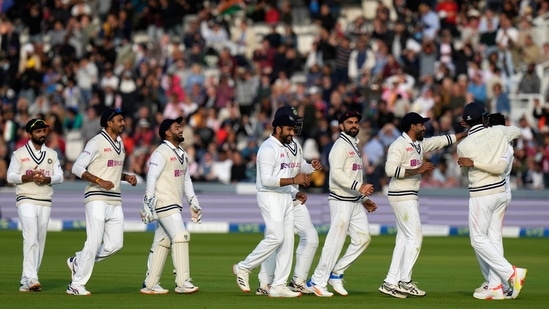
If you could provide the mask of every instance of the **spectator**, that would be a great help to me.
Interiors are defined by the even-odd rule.
[[[536,67],[535,63],[529,63],[526,71],[520,81],[518,87],[518,93],[529,94],[540,94],[541,88],[541,81],[535,69]]]

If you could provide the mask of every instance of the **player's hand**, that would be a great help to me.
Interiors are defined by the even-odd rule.
[[[132,186],[136,186],[137,182],[137,179],[135,175],[127,174],[126,174],[125,178],[126,182],[130,183]]]
[[[434,166],[433,163],[429,162],[423,162],[419,169],[418,173],[422,174],[426,172],[434,170]]]
[[[309,175],[302,173],[300,173],[294,177],[294,183],[299,185],[301,186],[308,187],[310,184],[310,179]]]
[[[370,199],[367,199],[363,204],[368,213],[375,212],[373,211],[377,210],[377,206],[375,202]]]
[[[460,167],[474,167],[474,162],[469,158],[463,157],[459,157],[457,162]]]
[[[369,196],[374,193],[374,188],[372,184],[363,183],[360,188],[359,191],[362,195]]]
[[[318,171],[322,170],[323,168],[319,160],[315,159],[311,161],[311,164],[314,169]]]
[[[296,200],[300,201],[302,203],[300,204],[305,204],[305,203],[307,199],[307,194],[303,192],[297,192],[296,196]]]
[[[195,223],[201,224],[202,222],[202,209],[199,204],[198,200],[196,196],[192,196],[188,201],[188,202],[190,206],[191,220]]]
[[[144,198],[143,205],[140,211],[140,215],[143,223],[147,224],[154,221],[158,219],[155,209],[156,202],[157,200],[155,196],[149,197],[145,196]]]
[[[108,190],[110,190],[114,188],[114,183],[110,181],[106,180],[99,179],[97,182],[98,185],[102,188]]]

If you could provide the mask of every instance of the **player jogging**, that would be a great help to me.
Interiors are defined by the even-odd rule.
[[[465,106],[462,118],[467,127],[470,127],[468,135],[457,147],[458,163],[462,168],[464,174],[468,176],[470,197],[469,202],[469,229],[471,244],[482,268],[484,264],[489,266],[488,284],[486,289],[475,290],[473,297],[480,299],[505,299],[504,287],[501,281],[507,281],[512,289],[510,298],[517,298],[523,285],[527,269],[517,267],[509,263],[505,257],[499,243],[501,240],[494,242],[495,233],[499,233],[498,238],[501,238],[501,232],[503,225],[502,217],[508,203],[508,196],[505,191],[506,183],[503,173],[508,166],[509,159],[504,159],[509,147],[509,143],[521,135],[520,129],[514,126],[500,126],[484,127],[487,111],[481,103],[471,102]]]
[[[123,245],[124,217],[120,189],[121,180],[125,180],[133,186],[137,184],[136,176],[123,173],[123,167],[125,156],[125,149],[120,135],[123,131],[125,124],[123,116],[124,112],[117,109],[106,109],[101,116],[100,123],[103,128],[100,133],[87,142],[86,146],[73,165],[72,173],[80,178],[89,182],[85,189],[86,241],[82,250],[66,260],[71,273],[71,282],[65,292],[70,295],[86,296],[92,294],[84,288],[92,274],[95,262],[99,262],[109,257],[120,250]]]
[[[56,152],[45,145],[48,125],[43,119],[32,119],[25,125],[25,130],[31,138],[25,145],[13,152],[7,174],[7,180],[16,186],[16,204],[23,237],[23,270],[19,287],[20,292],[41,291],[42,286],[38,279],[38,275],[45,248],[47,229],[51,213],[52,199],[54,191],[52,185],[63,183],[63,173]]]
[[[344,296],[349,295],[343,286],[343,274],[368,246],[371,240],[368,219],[365,211],[374,212],[377,208],[374,202],[367,198],[374,190],[373,185],[363,182],[363,164],[358,144],[359,122],[362,118],[362,114],[352,111],[347,111],[340,116],[339,121],[340,135],[331,149],[329,156],[329,184],[330,194],[328,199],[330,210],[330,228],[325,240],[319,262],[311,278],[307,283],[307,288],[319,297],[330,297],[334,295],[326,289],[328,282],[337,293]],[[344,255],[339,259],[347,234],[351,236],[351,241]]]
[[[299,195],[303,198],[293,200],[294,222],[294,228],[299,237],[299,243],[296,251],[294,272],[289,288],[295,292],[300,292],[304,294],[312,293],[305,286],[309,271],[314,258],[319,241],[317,232],[313,224],[308,210],[305,204],[307,196],[304,193]],[[292,138],[289,143],[282,143],[288,149],[287,153],[291,161],[291,175],[296,176],[300,173],[310,174],[317,170],[321,170],[322,166],[318,160],[312,160],[310,165],[304,160],[301,145]],[[266,261],[261,264],[261,268],[258,276],[259,280],[259,286],[256,291],[256,295],[267,295],[274,275],[275,261],[275,256],[273,253]],[[301,131],[302,121],[303,117],[299,117],[296,109],[289,106],[285,106],[278,109],[275,114],[274,118],[280,117],[285,115],[293,117],[300,124],[295,129],[295,134],[299,135]],[[299,190],[298,185],[292,185],[295,189],[296,195]]]

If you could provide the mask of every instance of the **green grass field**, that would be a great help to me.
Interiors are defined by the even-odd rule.
[[[126,233],[124,250],[104,261],[96,264],[93,275],[86,287],[93,293],[88,297],[67,296],[64,291],[71,277],[66,265],[66,258],[81,249],[85,240],[85,232],[50,232],[40,273],[43,291],[39,293],[22,293],[18,291],[22,259],[22,241],[20,232],[3,230],[0,234],[0,263],[2,270],[0,277],[0,307],[5,308],[93,308],[255,308],[347,308],[361,306],[373,308],[456,308],[546,308],[549,302],[547,288],[549,281],[546,276],[549,272],[549,238],[504,239],[506,257],[513,263],[529,269],[524,288],[518,299],[501,301],[482,301],[472,298],[472,292],[483,281],[467,237],[433,237],[425,238],[422,252],[414,270],[414,280],[429,293],[422,298],[395,299],[379,293],[377,289],[385,277],[390,261],[394,240],[393,236],[376,236],[367,250],[345,274],[346,287],[351,295],[344,297],[321,298],[307,295],[297,299],[273,299],[263,296],[242,293],[236,285],[231,268],[232,264],[244,258],[262,238],[262,234],[194,234],[190,244],[191,256],[191,273],[194,283],[201,288],[200,293],[189,295],[178,295],[173,292],[174,284],[171,262],[167,262],[161,283],[172,291],[167,295],[140,295],[139,290],[143,280],[152,233]],[[257,270],[250,276],[250,283],[254,290],[257,285]]]

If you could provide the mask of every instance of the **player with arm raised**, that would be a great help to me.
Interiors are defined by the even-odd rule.
[[[472,102],[465,106],[462,117],[464,122],[470,129],[468,135],[457,147],[458,163],[462,168],[464,175],[468,175],[470,196],[469,203],[469,229],[471,244],[479,261],[480,267],[489,267],[486,289],[480,288],[473,293],[473,297],[480,299],[505,299],[507,295],[504,291],[503,281],[507,281],[512,291],[508,297],[513,298],[518,297],[523,285],[527,270],[513,265],[504,257],[501,239],[494,241],[496,237],[501,238],[501,231],[503,227],[503,222],[502,218],[509,201],[509,197],[506,191],[506,181],[504,173],[509,165],[509,158],[505,159],[506,154],[509,150],[509,143],[521,135],[520,129],[514,126],[503,126],[499,125],[490,127],[484,125],[487,113],[482,103]]]
[[[265,223],[265,233],[264,238],[246,258],[233,266],[233,271],[236,276],[236,281],[239,288],[246,293],[250,292],[249,281],[249,273],[259,266],[272,254],[276,254],[274,276],[268,293],[270,297],[299,297],[302,293],[291,291],[286,284],[291,271],[294,240],[294,217],[292,192],[296,190],[293,185],[303,185],[308,186],[310,182],[308,174],[302,173],[293,176],[291,166],[292,161],[287,148],[283,145],[291,142],[298,123],[294,117],[289,115],[285,115],[274,118],[273,123],[273,134],[261,144],[257,157],[257,171],[256,184],[258,205]]]
[[[299,243],[296,251],[294,272],[289,288],[295,292],[300,292],[304,294],[312,293],[305,288],[306,280],[319,243],[318,234],[311,220],[309,212],[305,203],[307,199],[306,193],[299,191],[299,186],[296,184],[292,190],[294,218],[294,228],[299,237]],[[287,149],[288,155],[291,161],[291,175],[296,176],[300,173],[310,174],[317,170],[321,170],[322,166],[318,160],[312,160],[310,165],[304,158],[301,145],[292,138],[289,143],[282,143]],[[274,276],[275,260],[274,254],[261,264],[261,269],[259,273],[259,286],[256,291],[256,295],[267,295]],[[299,124],[295,129],[295,134],[299,135],[302,128],[302,117],[298,117],[297,109],[289,106],[285,106],[278,109],[275,114],[274,118],[286,115],[294,117]]]
[[[7,174],[7,180],[16,186],[16,204],[23,237],[23,270],[19,288],[20,292],[41,291],[42,287],[38,279],[38,275],[45,248],[47,229],[51,213],[52,199],[54,191],[52,185],[63,183],[63,173],[56,152],[45,145],[48,125],[43,119],[32,119],[27,122],[25,129],[31,139],[22,147],[13,152]]]
[[[329,156],[330,171],[329,176],[329,185],[330,193],[328,199],[331,219],[330,226],[322,251],[319,262],[311,278],[307,283],[307,288],[317,296],[322,297],[330,297],[334,295],[325,288],[330,284],[338,294],[345,296],[349,294],[343,286],[343,274],[368,246],[371,240],[368,219],[366,213],[375,211],[378,207],[367,197],[373,193],[373,185],[363,182],[363,163],[358,145],[359,121],[363,118],[359,112],[347,111],[341,115],[339,121],[340,135],[331,149]],[[351,241],[344,255],[339,259],[347,234],[351,236]]]
[[[82,250],[66,260],[71,273],[71,282],[65,292],[70,295],[86,296],[92,294],[84,288],[92,274],[95,262],[99,262],[109,257],[120,250],[123,245],[124,219],[120,189],[121,181],[125,180],[133,186],[137,184],[136,176],[123,173],[123,168],[125,156],[125,149],[120,135],[123,131],[125,125],[124,116],[125,112],[118,109],[107,109],[102,113],[100,121],[103,130],[89,141],[73,165],[72,173],[84,180],[89,182],[85,189],[86,241]]]
[[[387,176],[391,178],[389,185],[388,199],[395,215],[397,230],[395,245],[389,270],[387,276],[378,290],[383,293],[398,298],[404,298],[408,295],[417,296],[425,296],[426,292],[418,288],[411,278],[414,265],[420,253],[423,237],[419,211],[418,193],[420,188],[421,175],[428,171],[435,169],[432,163],[423,161],[426,153],[449,146],[463,138],[467,133],[450,134],[424,139],[425,127],[424,123],[430,120],[414,112],[405,115],[401,121],[402,134],[389,147],[385,169]]]
[[[159,127],[159,135],[163,141],[156,149],[151,156],[147,176],[147,182],[142,213],[143,222],[147,223],[157,218],[154,237],[147,263],[148,269],[144,285],[140,292],[144,294],[167,294],[168,290],[161,288],[159,281],[168,254],[171,248],[176,277],[176,285],[175,292],[179,294],[188,294],[197,292],[199,288],[193,285],[190,278],[189,261],[189,244],[191,236],[185,227],[181,214],[183,197],[185,195],[190,207],[192,222],[201,223],[202,210],[196,197],[188,168],[188,158],[187,154],[180,145],[184,141],[183,134],[182,117],[175,119],[164,119]]]

